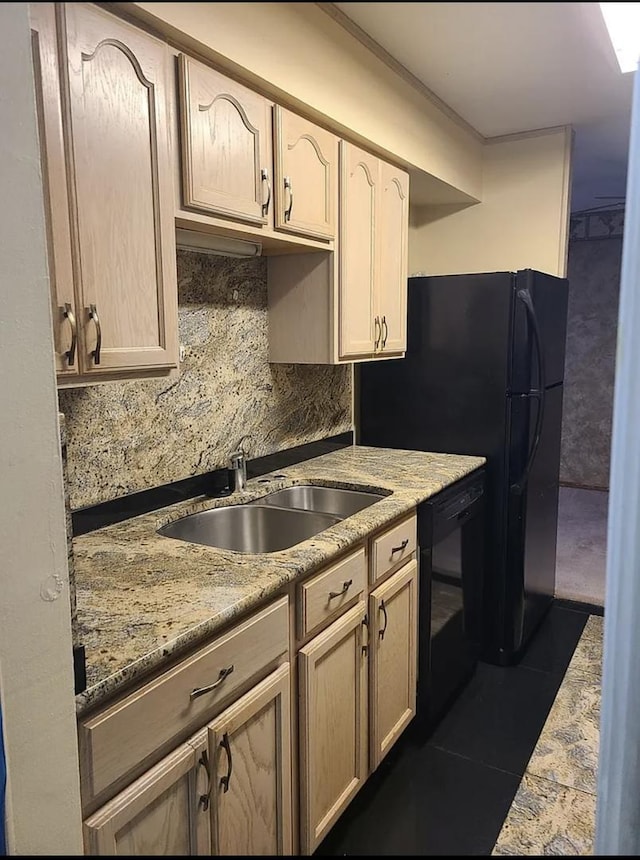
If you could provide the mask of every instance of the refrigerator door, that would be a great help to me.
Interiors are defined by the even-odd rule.
[[[508,347],[513,315],[514,279],[511,273],[408,279],[408,338],[406,358],[402,360],[369,362],[356,367],[359,408],[357,441],[361,444],[465,454],[481,454],[503,461],[506,440],[506,394],[509,375],[510,351]]]
[[[509,428],[510,432],[509,485],[507,506],[506,564],[503,594],[500,601],[503,637],[496,655],[502,664],[517,662],[534,629],[541,620],[553,597],[555,589],[556,542],[563,385],[557,385],[545,391],[543,418],[539,439],[536,446],[536,429],[541,404],[539,399],[516,396],[509,398]]]
[[[532,389],[537,389],[543,384],[550,387],[563,381],[564,369],[568,296],[568,280],[530,270],[521,270],[516,275],[513,337],[512,342],[512,365],[510,389],[514,393],[526,393]],[[542,346],[542,362],[536,354],[534,331],[531,317],[523,300],[523,292],[529,295]],[[542,364],[545,371],[545,379],[541,380],[539,371]]]

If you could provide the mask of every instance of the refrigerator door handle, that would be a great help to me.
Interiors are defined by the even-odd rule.
[[[538,399],[538,410],[534,435],[532,443],[524,470],[519,480],[511,485],[511,490],[520,494],[526,485],[539,446],[544,417],[545,394],[546,376],[540,331],[531,296],[527,289],[520,289],[516,294],[518,299],[523,303],[534,339],[538,365],[538,378],[539,388],[531,390],[526,397]]]

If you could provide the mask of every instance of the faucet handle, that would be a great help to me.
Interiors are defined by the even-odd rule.
[[[240,466],[246,462],[246,452],[241,448],[229,454],[230,467],[234,468]]]

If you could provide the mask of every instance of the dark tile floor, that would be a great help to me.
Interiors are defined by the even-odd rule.
[[[588,616],[585,606],[564,601],[553,605],[518,666],[506,668],[480,663],[475,675],[427,741],[408,730],[315,852],[319,855],[490,855]]]

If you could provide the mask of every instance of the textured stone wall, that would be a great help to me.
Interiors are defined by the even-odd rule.
[[[561,458],[561,481],[582,486],[608,488],[609,480],[611,433],[622,237],[570,242],[568,275],[570,283]]]
[[[82,507],[226,466],[229,453],[242,442],[251,459],[351,429],[351,366],[269,365],[266,260],[262,258],[244,260],[178,251],[179,333],[186,352],[178,379],[118,382],[65,391],[59,393],[60,410],[66,415],[69,490],[72,508]]]

